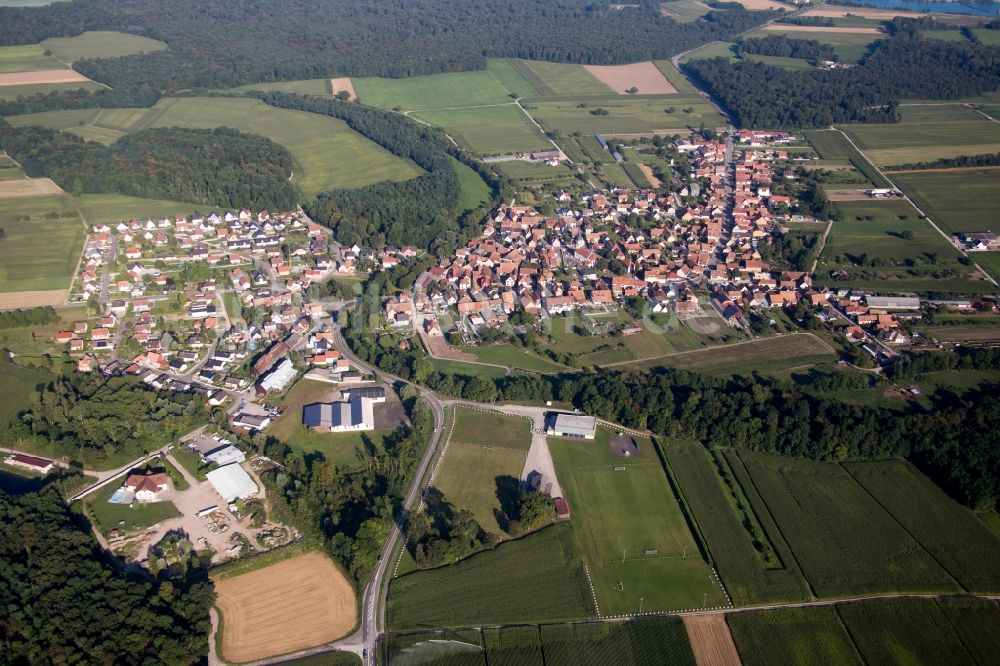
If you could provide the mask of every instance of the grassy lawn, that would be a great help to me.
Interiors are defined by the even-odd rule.
[[[526,450],[494,447],[487,444],[474,444],[455,441],[450,444],[442,465],[433,484],[457,510],[466,509],[472,511],[477,521],[486,531],[501,535],[503,531],[496,517],[496,512],[501,510],[500,495],[513,484],[514,489],[522,473],[527,454]]]
[[[1000,170],[985,170],[918,172],[893,174],[892,178],[933,220],[947,231],[955,233],[973,231],[1000,230],[996,213],[996,194],[1000,189]],[[977,254],[972,257],[977,260],[981,255]],[[987,151],[976,149],[976,153]]]
[[[841,127],[877,165],[899,165],[933,161],[937,159],[965,155],[1000,152],[1000,125],[990,122],[981,116],[969,123],[886,124],[858,124]]]
[[[483,444],[494,447],[519,450],[526,452],[530,449],[532,422],[527,418],[477,410],[460,406],[455,408],[454,422],[450,435],[451,441],[472,444]]]
[[[433,125],[442,127],[459,142],[474,152],[486,155],[522,152],[551,149],[551,145],[523,112],[514,103],[497,106],[417,112],[414,116]]]
[[[646,361],[638,361],[619,367],[624,370],[641,371],[664,366],[712,374],[744,374],[757,370],[763,372],[773,372],[825,362],[833,358],[834,353],[828,346],[811,335],[797,333],[737,344],[721,345],[707,349],[688,352]]]
[[[462,349],[475,355],[479,361],[498,364],[521,369],[546,373],[557,373],[563,371],[566,367],[555,363],[533,352],[507,344],[492,344],[466,348]]]
[[[5,236],[0,245],[0,291],[49,290],[68,288],[79,258],[85,235],[84,227],[70,197],[66,195],[0,199],[0,228],[4,228]]]
[[[73,199],[83,214],[88,224],[93,225],[102,223],[112,225],[122,220],[172,217],[178,215],[189,215],[200,208],[197,204],[163,200],[146,199],[114,194],[84,194]]]
[[[639,440],[640,456],[626,459],[615,457],[608,446],[609,431],[601,427],[594,441],[549,440],[549,445],[561,484],[572,509],[572,524],[579,548],[589,566],[592,582],[602,614],[610,615],[638,612],[641,599],[645,611],[666,611],[706,606],[711,607],[727,605],[727,600],[720,586],[712,579],[710,567],[702,557],[650,440]]]
[[[206,465],[203,464],[199,455],[186,446],[176,446],[171,450],[170,455],[191,475],[200,481],[203,481],[207,479],[205,472],[212,467],[212,464]]]
[[[21,45],[17,46],[8,46],[0,47],[0,73],[9,73],[48,70],[65,68],[64,64],[55,58],[44,54],[45,49],[38,45]]]
[[[614,91],[585,69],[582,65],[511,59],[509,63],[541,96],[549,96],[572,95],[574,96],[606,95]]]
[[[352,81],[360,103],[388,109],[398,108],[407,111],[511,103],[509,92],[489,70],[454,72],[396,79],[384,78],[353,78]]]
[[[689,127],[698,128],[702,122],[709,128],[723,124],[722,119],[705,99],[695,94],[681,95],[654,95],[638,97],[622,96],[557,100],[534,99],[525,102],[525,108],[546,129],[559,131],[564,135],[576,132],[582,134],[604,133],[610,135],[614,134],[683,132]],[[603,109],[607,115],[593,113],[598,109]]]
[[[49,38],[40,44],[57,58],[68,63],[87,58],[111,58],[140,53],[167,50],[167,43],[138,35],[112,31],[90,31],[74,37]]]
[[[390,584],[387,611],[387,625],[395,630],[406,629],[477,626],[511,622],[521,623],[584,618],[594,615],[590,594],[570,525],[555,525],[517,540],[505,542],[493,550],[480,553],[452,565],[411,573],[395,579]]]
[[[834,607],[814,607],[735,613],[727,616],[727,622],[744,666],[769,666],[773,665],[810,666],[817,663],[844,664],[856,662],[858,657],[852,641]]]
[[[97,527],[105,536],[114,528],[126,532],[130,532],[148,527],[168,519],[181,515],[172,502],[157,502],[145,504],[135,503],[131,506],[111,503],[107,501],[121,485],[113,482],[84,500],[86,505],[96,521]]]

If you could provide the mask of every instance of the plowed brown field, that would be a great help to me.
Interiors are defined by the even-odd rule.
[[[667,80],[663,74],[652,62],[647,61],[632,64],[611,66],[585,65],[585,69],[619,94],[627,94],[626,90],[634,87],[638,89],[638,94],[671,94],[677,92],[673,85]]]
[[[697,666],[740,666],[741,662],[724,615],[720,613],[711,615],[691,616],[684,616],[683,620],[694,655]]]
[[[342,637],[356,625],[357,617],[354,590],[347,579],[325,555],[315,551],[251,572],[216,582],[217,605],[223,617],[222,640],[222,657],[230,662],[246,662],[274,656],[324,644]]]
[[[340,92],[345,91],[349,93],[349,99],[354,100],[356,97],[356,93],[354,88],[352,79],[349,77],[342,77],[340,78],[334,78],[330,79],[332,94],[336,95]]]
[[[0,86],[13,86],[43,84],[83,82],[90,81],[89,78],[71,69],[56,69],[27,72],[4,73],[0,75]]]
[[[14,180],[0,181],[0,199],[13,198],[32,197],[63,194],[63,190],[49,178],[35,178],[31,179],[18,179]]]

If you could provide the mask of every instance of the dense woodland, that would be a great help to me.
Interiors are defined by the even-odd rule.
[[[33,177],[49,177],[71,193],[113,193],[147,198],[176,200],[232,208],[249,207],[254,209],[289,210],[296,206],[296,198],[289,181],[292,171],[292,159],[287,149],[265,138],[226,128],[203,130],[171,128],[147,130],[125,136],[110,146],[86,141],[75,135],[39,127],[12,128],[7,126],[0,129],[0,146],[19,162],[27,175]]]
[[[138,33],[169,43],[167,51],[109,59],[77,61],[75,69],[118,90],[144,85],[163,90],[230,87],[250,83],[335,76],[404,76],[484,68],[486,56],[515,57],[566,62],[613,64],[667,57],[717,39],[724,39],[764,22],[774,12],[714,11],[699,20],[681,23],[661,15],[656,0],[637,0],[636,7],[614,10],[607,3],[582,0],[392,0],[259,0],[244,2],[205,0],[194,5],[186,0],[78,0],[37,8],[0,8],[0,45],[36,43],[48,37],[77,35],[86,30],[116,30]]]
[[[4,608],[0,625],[0,661],[6,664],[194,664],[205,661],[208,653],[209,609],[215,601],[211,583],[207,579],[152,582],[118,573],[106,559],[83,518],[68,510],[55,487],[50,484],[45,490],[14,496],[0,492],[0,607]]]
[[[909,35],[901,32],[900,36],[877,41],[859,66],[847,69],[829,70],[794,70],[748,61],[731,63],[721,58],[694,60],[684,65],[686,71],[726,107],[737,126],[760,128],[789,127],[824,127],[834,123],[857,122],[893,122],[897,120],[896,103],[903,99],[956,99],[994,90],[1000,85],[1000,47],[922,39],[919,34]]]
[[[21,414],[9,432],[11,438],[37,438],[50,444],[56,454],[87,463],[99,463],[110,458],[138,457],[193,428],[205,402],[196,394],[152,390],[135,377],[111,377],[72,373],[54,377],[53,381],[32,394],[30,408]]]

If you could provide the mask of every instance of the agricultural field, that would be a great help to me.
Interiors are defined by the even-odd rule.
[[[609,95],[615,92],[581,65],[525,60],[511,59],[507,61],[517,73],[533,87],[539,95],[548,97],[557,96],[574,96]]]
[[[131,532],[148,527],[181,515],[174,504],[168,501],[148,503],[136,503],[130,506],[110,503],[109,498],[117,491],[121,484],[113,482],[83,500],[86,509],[95,519],[95,527],[107,536],[113,528],[126,532]]]
[[[452,565],[407,574],[394,579],[390,585],[387,612],[387,624],[394,630],[423,628],[477,626],[510,622],[537,622],[586,618],[594,615],[590,593],[571,527],[567,525],[554,525],[517,540],[504,542],[492,550],[479,553]]]
[[[679,59],[682,64],[699,59],[706,59],[720,57],[732,62],[738,62],[740,59],[737,53],[735,42],[711,42],[688,53]]]
[[[903,103],[898,106],[901,124],[910,124],[950,122],[982,122],[983,118],[977,111],[961,103],[918,103]]]
[[[45,49],[38,45],[21,45],[17,46],[8,46],[0,47],[0,73],[6,73],[50,70],[61,68],[65,65],[50,55],[45,55]]]
[[[554,187],[561,184],[576,182],[576,174],[573,169],[564,164],[554,166],[518,160],[505,161],[492,163],[493,167],[501,174],[516,181],[523,186],[539,186]]]
[[[611,136],[625,134],[687,134],[689,128],[697,128],[703,123],[707,128],[723,125],[723,121],[713,107],[703,98],[693,94],[679,95],[617,96],[612,97],[556,99],[533,98],[524,102],[526,110],[546,129],[557,130],[565,135],[570,133],[589,134],[601,133]]]
[[[779,531],[765,511],[754,511],[746,493],[720,452],[710,453],[704,446],[695,443],[669,442],[663,446],[671,473],[682,495],[684,503],[697,523],[701,539],[706,542],[711,559],[734,602],[741,605],[760,603],[801,601],[810,598],[807,585]],[[725,482],[719,472],[725,472]],[[753,525],[754,533],[746,528]]]
[[[622,65],[584,65],[585,69],[603,83],[620,95],[627,94],[637,94],[641,95],[656,94],[672,94],[677,92],[659,69],[650,61]]]
[[[566,367],[555,363],[546,358],[528,350],[508,344],[492,344],[473,347],[463,348],[463,351],[474,354],[479,361],[487,363],[492,363],[530,371],[546,373],[557,373],[563,371]]]
[[[730,614],[726,618],[742,662],[746,666],[810,666],[817,663],[834,664],[858,663],[858,655],[850,636],[843,625],[835,608],[831,606],[807,608],[779,609],[755,612],[743,612]]]
[[[509,92],[488,69],[464,72],[454,72],[396,79],[382,78],[351,78],[359,100],[365,104],[382,108],[408,111],[501,104],[511,104]]]
[[[594,441],[550,439],[549,445],[560,481],[572,511],[571,523],[581,552],[587,562],[601,614],[612,615],[638,612],[640,603],[646,611],[667,611],[706,606],[715,607],[729,605],[724,592],[711,575],[711,569],[702,556],[678,500],[674,495],[652,443],[645,439],[638,440],[639,455],[627,458],[615,456],[609,445],[610,430],[600,427]]]
[[[541,94],[515,67],[511,60],[492,58],[487,60],[487,71],[511,94],[520,97],[535,96]]]
[[[349,580],[328,557],[316,550],[257,570],[215,581],[216,603],[222,616],[221,631],[221,654],[227,661],[244,662],[270,657],[327,643],[347,634],[358,623],[354,589]]]
[[[197,204],[172,201],[147,199],[113,194],[84,194],[73,198],[74,202],[90,226],[103,223],[111,225],[123,220],[140,219],[158,219],[180,215],[189,215],[200,208]]]
[[[32,114],[9,116],[4,119],[12,126],[19,127],[37,125],[57,130],[70,130],[91,123],[102,111],[98,109],[82,109],[78,110],[71,110],[51,111]],[[138,109],[139,113],[144,113],[147,109]]]
[[[551,149],[551,145],[545,137],[531,122],[524,112],[514,104],[506,104],[498,106],[423,111],[412,114],[416,118],[430,124],[444,128],[456,141],[476,153],[483,155],[493,155]]]
[[[0,101],[10,101],[15,100],[19,97],[51,93],[49,92],[84,89],[89,91],[103,88],[101,84],[86,79],[81,81],[54,83],[20,83],[16,85],[0,85]],[[30,76],[29,73],[23,76]]]
[[[762,372],[774,372],[812,365],[831,360],[834,356],[834,351],[830,346],[814,335],[801,333],[795,333],[746,342],[721,345],[709,349],[680,352],[657,358],[625,364],[620,368],[635,371],[641,371],[663,366],[719,375],[744,374],[756,370]]]
[[[1000,623],[1000,607],[995,600],[976,599],[951,597],[938,599],[938,605],[947,617],[965,648],[979,664],[990,664],[1000,652],[1000,632],[996,631]]]
[[[167,50],[167,43],[138,35],[112,31],[89,31],[74,37],[65,37],[51,38],[42,42],[41,46],[59,60],[66,63],[71,63],[77,60],[92,58],[112,58],[141,53]]]
[[[711,11],[710,7],[697,0],[670,0],[660,4],[661,13],[666,16],[672,17],[682,22],[688,21],[692,21],[702,16]]]
[[[747,54],[743,59],[755,62],[759,62],[768,65],[780,67],[792,70],[805,70],[816,69],[812,62],[806,59],[800,58],[761,55],[757,54]]]
[[[938,122],[897,124],[855,124],[841,127],[873,162],[881,166],[908,164],[958,156],[1000,152],[1000,126],[978,115],[978,119],[968,123],[955,122],[944,124]]]
[[[783,34],[790,38],[813,40],[833,46],[835,52],[840,60],[847,62],[860,60],[867,52],[870,45],[875,41],[886,36],[879,29],[870,27],[839,27],[829,28],[806,26],[771,24],[757,32],[747,34],[747,38],[765,37],[770,34]]]
[[[847,139],[842,133],[832,130],[806,130],[804,134],[807,140],[823,160],[845,160],[861,173],[874,187],[890,187],[889,183],[879,172]]]
[[[983,594],[995,594],[1000,592],[1000,572],[996,565],[1000,558],[1000,539],[979,521],[972,512],[948,497],[928,479],[904,461],[878,461],[843,465],[857,482],[920,543],[923,548],[969,592]]]
[[[5,235],[0,247],[0,292],[37,291],[67,289],[80,257],[86,231],[68,194],[9,198],[0,198],[0,228],[4,229]]]
[[[1000,229],[997,223],[996,194],[1000,189],[1000,169],[953,170],[893,173],[891,177],[903,191],[913,198],[914,202],[933,220],[947,231],[955,233],[994,230]],[[982,255],[976,254],[972,257],[977,260]],[[973,152],[987,152],[985,148]]]
[[[670,60],[659,60],[653,62],[656,66],[664,75],[679,94],[698,94],[698,90],[680,71]]]
[[[319,97],[332,97],[333,93],[329,79],[311,79],[295,81],[278,81],[246,85],[233,89],[241,91],[252,91],[271,92],[294,93]]]
[[[822,597],[899,592],[955,592],[960,588],[946,570],[840,465],[743,452],[739,455],[767,510],[776,522],[816,595]]]

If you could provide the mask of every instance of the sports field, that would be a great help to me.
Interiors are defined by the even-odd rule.
[[[608,135],[654,133],[685,133],[688,127],[698,128],[702,122],[707,127],[723,125],[722,119],[705,99],[693,94],[666,96],[622,96],[549,100],[534,98],[524,102],[526,110],[546,128],[558,130],[564,134],[576,132],[583,134],[603,133]]]
[[[390,584],[387,611],[387,625],[394,630],[427,628],[481,626],[508,622],[523,623],[594,617],[593,603],[570,525],[555,525],[517,540],[504,542],[492,550],[479,553],[452,565],[409,573],[393,580]]]
[[[575,96],[604,95],[614,94],[615,91],[588,71],[581,65],[512,59],[507,61],[541,96],[558,96],[562,95]]]
[[[50,55],[44,55],[45,49],[38,45],[21,45],[17,46],[8,46],[0,47],[0,73],[17,72],[23,72],[58,69],[65,66]]]
[[[728,605],[728,601],[701,553],[651,442],[645,439],[639,439],[639,457],[617,458],[607,443],[611,432],[601,426],[594,441],[550,439],[549,446],[561,484],[572,509],[571,523],[582,554],[588,564],[600,611],[604,616],[637,612],[641,603],[645,611],[668,611],[706,606],[713,607]]]
[[[968,155],[1000,152],[1000,126],[979,116],[978,120],[965,123],[954,123],[858,124],[841,127],[854,141],[878,165],[898,165],[933,161],[937,159]]]
[[[416,112],[412,115],[420,120],[443,128],[461,144],[477,154],[490,155],[553,149],[551,145],[541,132],[533,125],[528,117],[514,103],[505,105]]]
[[[931,171],[892,174],[893,179],[939,226],[953,233],[972,231],[1000,230],[996,210],[996,196],[1000,189],[1000,169],[984,169],[980,170]]]
[[[624,370],[643,371],[651,368],[664,366],[713,374],[740,374],[757,370],[763,372],[785,370],[795,367],[802,367],[831,360],[835,356],[831,347],[812,334],[795,333],[741,343],[726,344],[707,349],[676,353],[666,356],[627,364],[619,367]]]
[[[0,292],[34,291],[64,289],[68,288],[82,249],[85,231],[70,197],[65,194],[0,199],[0,228],[4,229],[5,235],[0,245]]]
[[[327,643],[348,633],[358,623],[354,590],[350,582],[328,557],[316,550],[254,571],[215,582],[216,604],[222,615],[221,640],[221,654],[227,661],[244,662],[270,657]]]
[[[87,58],[114,58],[139,53],[167,50],[167,43],[138,35],[112,31],[91,31],[72,37],[60,37],[47,39],[41,43],[42,47],[50,52],[59,60],[68,63]]]

